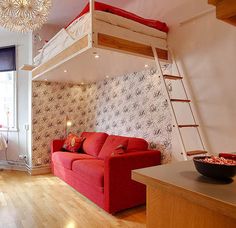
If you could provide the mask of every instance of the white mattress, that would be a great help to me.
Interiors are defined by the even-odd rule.
[[[46,43],[39,53],[34,59],[34,64],[39,65],[47,61],[57,54],[65,49],[69,46],[74,42],[84,36],[84,35],[89,33],[91,24],[90,22],[91,20],[90,13],[87,13],[73,22],[68,28],[64,29],[64,28],[59,31],[48,43]],[[158,38],[165,39],[167,38],[167,34],[155,29],[125,18],[110,13],[99,11],[95,11],[95,19],[118,26],[140,33]]]

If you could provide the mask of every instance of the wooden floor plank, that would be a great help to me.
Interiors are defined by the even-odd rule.
[[[121,212],[114,215],[110,215],[62,181],[52,175],[30,176],[23,172],[13,171],[0,171],[0,178],[1,183],[0,190],[0,228],[9,228],[13,227],[20,228],[42,228],[46,227],[55,228],[78,228],[83,227],[90,228],[114,228],[112,227],[142,228],[146,227],[146,210],[144,206],[139,207]]]

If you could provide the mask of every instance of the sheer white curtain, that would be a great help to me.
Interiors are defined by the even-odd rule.
[[[0,72],[0,128],[14,128],[15,123],[14,119],[15,105],[15,83],[14,72]]]
[[[7,149],[7,143],[5,139],[1,133],[0,136],[0,151],[3,150]]]
[[[0,47],[0,132],[2,128],[10,129],[11,128],[15,128],[15,118],[16,107],[15,104],[15,82],[16,60],[16,47],[14,46],[10,46],[6,47]]]

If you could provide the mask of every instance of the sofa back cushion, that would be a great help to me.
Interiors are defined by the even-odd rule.
[[[132,137],[134,138],[129,138],[128,144],[127,151],[146,151],[148,148],[148,142],[145,140],[141,138],[136,138]]]
[[[97,157],[103,146],[103,145],[106,140],[108,136],[108,134],[100,132],[83,132],[81,135],[81,137],[85,138],[82,148],[85,153],[91,155],[95,157]]]
[[[110,156],[114,153],[116,153],[123,145],[124,150],[128,152],[135,151],[144,151],[148,149],[148,143],[143,139],[139,138],[135,138],[120,136],[111,135],[109,136],[108,136],[98,156],[98,158],[103,159]]]

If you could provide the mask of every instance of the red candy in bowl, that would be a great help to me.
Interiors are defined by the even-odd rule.
[[[207,156],[200,156],[198,157],[194,157],[193,160],[196,168],[198,172],[205,176],[215,178],[221,179],[230,178],[234,177],[236,173],[236,161],[232,159],[228,159],[223,157]]]

